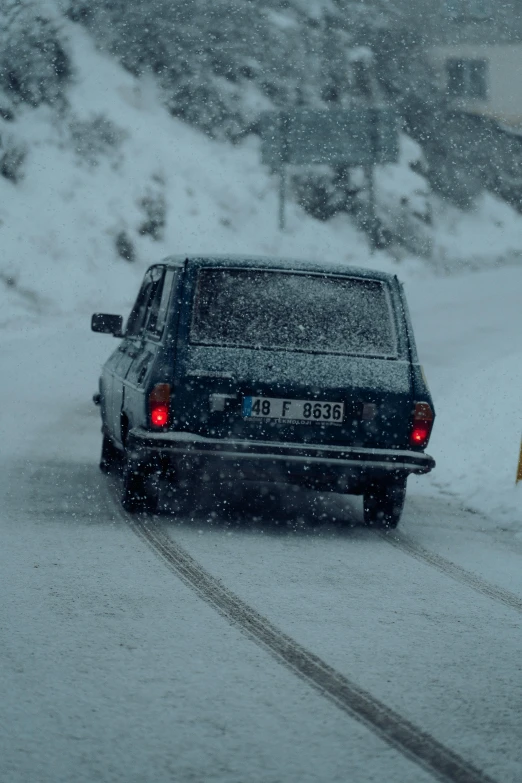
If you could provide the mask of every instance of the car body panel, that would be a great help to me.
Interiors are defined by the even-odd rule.
[[[408,437],[411,406],[411,371],[408,361],[387,362],[383,372],[383,360],[325,356],[294,353],[289,363],[288,355],[282,352],[253,352],[230,348],[224,349],[194,347],[181,354],[178,360],[182,367],[178,374],[174,406],[177,427],[205,435],[264,438],[271,440],[344,443],[358,443],[362,445],[379,445],[383,429],[388,433],[381,446],[405,445]],[[320,400],[345,403],[345,421],[342,426],[317,424],[285,426],[262,420],[244,420],[241,414],[242,400],[247,395],[275,398]],[[218,391],[235,397],[225,413],[211,413],[209,406],[209,396]],[[363,418],[363,407],[368,404],[376,405],[377,412],[375,419],[367,422]]]
[[[382,281],[386,285],[391,301],[391,313],[397,340],[397,358],[372,358],[298,351],[265,350],[231,347],[192,345],[190,341],[192,306],[197,275],[200,269],[213,268],[234,269],[234,260],[226,264],[220,259],[197,259],[192,262],[185,279],[184,300],[186,304],[181,316],[175,372],[175,390],[173,401],[175,427],[205,435],[221,437],[250,437],[260,439],[315,442],[349,443],[369,446],[398,447],[407,445],[412,399],[411,371],[409,358],[407,329],[402,318],[396,316],[402,312],[400,293],[395,279],[385,275],[373,275],[361,270],[332,269],[323,266],[309,265],[299,271],[304,274],[340,276]],[[245,420],[241,415],[241,400],[247,395],[293,399],[320,400],[345,403],[345,425],[283,425],[279,423]],[[269,262],[265,259],[248,259],[240,264],[243,269],[296,272],[295,262]],[[211,413],[208,399],[215,392],[231,395],[226,413]],[[364,405],[376,405],[376,420],[363,420]]]

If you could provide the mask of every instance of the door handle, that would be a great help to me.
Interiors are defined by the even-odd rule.
[[[137,385],[141,384],[145,377],[147,373],[148,367],[148,361],[141,369],[137,378]]]

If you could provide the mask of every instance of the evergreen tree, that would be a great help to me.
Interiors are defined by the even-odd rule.
[[[238,136],[255,128],[257,116],[249,100],[249,87],[265,98],[265,106],[282,107],[309,105],[322,106],[332,101],[340,102],[348,91],[347,60],[351,38],[346,19],[333,0],[311,3],[294,0],[176,0],[156,0],[144,3],[140,0],[70,0],[69,16],[88,25],[101,45],[117,56],[125,67],[137,75],[149,71],[157,75],[169,109],[175,114],[203,128],[213,135]]]
[[[16,101],[26,102],[33,106],[46,102],[52,104],[63,99],[64,86],[71,74],[71,64],[56,23],[40,11],[39,3],[35,0],[0,0],[0,86]]]

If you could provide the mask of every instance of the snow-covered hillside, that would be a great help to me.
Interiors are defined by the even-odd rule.
[[[16,315],[38,317],[45,313],[86,311],[94,306],[109,307],[128,302],[146,265],[168,254],[201,252],[277,254],[393,268],[393,259],[384,252],[371,256],[366,237],[345,214],[325,223],[309,218],[293,201],[288,204],[288,228],[283,235],[277,229],[278,182],[260,163],[259,139],[251,137],[236,146],[212,140],[173,117],[164,109],[152,79],[136,79],[111,58],[99,52],[83,28],[63,20],[62,27],[73,57],[75,77],[67,93],[68,107],[59,116],[47,107],[20,110],[14,122],[2,122],[1,133],[5,145],[11,138],[27,149],[22,180],[15,184],[0,176],[0,236],[3,244],[0,265],[0,325],[7,325]],[[475,213],[466,214],[433,200],[435,226],[432,267],[466,264],[487,265],[514,257],[522,237],[522,219],[507,206],[486,195]],[[419,150],[404,136],[402,163],[381,168],[377,175],[379,210],[396,223],[405,217],[401,199],[407,199],[410,211],[422,213],[427,210],[426,181],[409,167]],[[404,277],[431,264],[406,257],[398,271]]]
[[[67,95],[71,106],[65,118],[58,120],[47,107],[26,110],[15,123],[5,126],[29,148],[23,180],[16,185],[0,177],[0,216],[3,254],[0,266],[3,281],[0,323],[5,324],[17,313],[86,310],[96,304],[104,308],[129,300],[146,266],[168,254],[203,252],[261,253],[326,258],[343,263],[366,261],[370,257],[366,240],[344,217],[325,225],[306,216],[290,203],[286,235],[277,230],[277,183],[260,164],[258,142],[252,138],[238,147],[215,141],[170,116],[157,97],[153,80],[137,80],[106,55],[96,52],[93,44],[82,28],[67,24],[77,72],[76,82]],[[143,204],[147,200],[165,207],[165,226],[158,229],[159,240],[139,233],[148,216]],[[116,250],[118,236],[131,243],[136,262],[124,260]],[[103,140],[108,135],[115,139],[113,144]]]

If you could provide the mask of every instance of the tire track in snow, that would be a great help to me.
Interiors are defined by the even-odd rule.
[[[496,783],[493,779],[364,690],[285,634],[216,579],[165,532],[161,525],[145,515],[133,516],[124,512],[112,491],[111,498],[117,511],[135,533],[160,557],[170,570],[228,621],[270,654],[278,661],[348,715],[363,724],[392,747],[444,783]]]
[[[408,536],[402,533],[390,532],[380,532],[379,535],[388,543],[413,557],[417,560],[426,563],[445,575],[510,608],[522,612],[522,598],[507,590],[493,584],[473,573],[439,555],[425,549]]]

